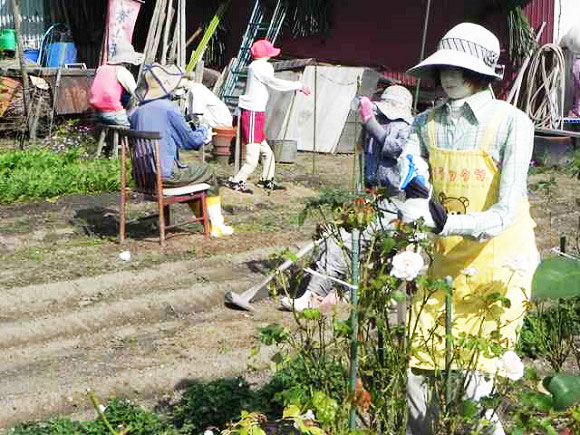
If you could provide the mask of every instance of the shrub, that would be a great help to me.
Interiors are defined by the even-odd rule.
[[[183,433],[199,433],[209,426],[224,427],[226,423],[239,418],[243,409],[252,409],[254,396],[247,382],[242,377],[228,379],[222,379],[207,383],[195,382],[187,388],[180,401],[173,411],[174,424]]]

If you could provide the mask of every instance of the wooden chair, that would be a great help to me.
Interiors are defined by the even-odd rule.
[[[114,127],[109,127],[116,130],[120,138],[121,154],[121,171],[120,220],[120,228],[119,232],[120,242],[123,243],[126,237],[126,216],[128,197],[126,166],[128,154],[131,161],[133,180],[136,187],[132,190],[144,194],[145,200],[158,202],[159,211],[158,215],[159,219],[160,245],[164,246],[166,230],[172,228],[192,222],[201,222],[203,226],[204,237],[207,238],[209,234],[209,223],[206,200],[208,190],[211,186],[206,183],[192,184],[175,188],[165,188],[162,184],[160,153],[160,134],[156,132],[146,132]],[[187,203],[193,211],[197,205],[201,216],[194,216],[183,222],[171,225],[169,205],[176,203]]]

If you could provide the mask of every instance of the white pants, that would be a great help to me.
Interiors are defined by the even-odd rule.
[[[262,162],[263,166],[262,177],[263,180],[270,180],[274,178],[275,168],[275,160],[274,155],[270,147],[266,141],[259,143],[250,143],[246,144],[246,152],[245,161],[239,172],[234,176],[233,181],[235,182],[246,181],[255,169],[257,167],[260,156],[262,156]]]
[[[407,370],[407,387],[406,391],[407,399],[407,420],[406,435],[429,435],[434,433],[432,428],[439,412],[438,398],[433,396],[435,391],[434,386],[434,380],[433,376],[419,374],[415,374],[412,370]],[[478,401],[492,393],[494,385],[493,377],[487,377],[480,373],[474,372],[469,372],[466,380],[467,384],[465,389],[464,400]],[[484,433],[492,435],[505,435],[502,425],[495,411],[491,409],[486,411],[485,418],[492,423]]]

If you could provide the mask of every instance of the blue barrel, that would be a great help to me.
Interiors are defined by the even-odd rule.
[[[60,59],[62,58],[62,64],[69,64],[77,62],[77,51],[74,43],[70,42],[60,42],[58,43],[51,43],[47,45],[46,51],[46,55],[44,59],[46,63],[45,67],[58,68]],[[60,51],[64,51],[63,55]]]
[[[38,63],[40,50],[36,49],[28,49],[24,50],[24,58],[25,58],[35,63]]]

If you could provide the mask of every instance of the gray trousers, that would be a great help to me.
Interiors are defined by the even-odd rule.
[[[407,418],[406,435],[429,435],[434,434],[433,426],[439,412],[438,398],[433,397],[434,387],[434,377],[425,373],[416,373],[411,369],[407,371]],[[465,389],[464,400],[469,400],[478,401],[489,395],[493,392],[494,384],[493,378],[476,372],[470,372],[466,380],[467,384]],[[502,424],[494,410],[487,410],[484,417],[492,423],[483,433],[491,435],[505,435]]]
[[[342,247],[335,237],[328,237],[320,246],[321,251],[316,263],[315,270],[324,275],[340,279],[344,277],[352,260],[352,234],[342,229],[339,236],[344,247]],[[386,201],[380,204],[382,215],[378,221],[370,225],[366,230],[361,233],[360,240],[360,252],[364,252],[374,233],[385,230],[392,229],[392,221],[397,218],[397,209],[393,204]],[[312,276],[306,290],[324,297],[333,289],[333,281],[322,277]]]

